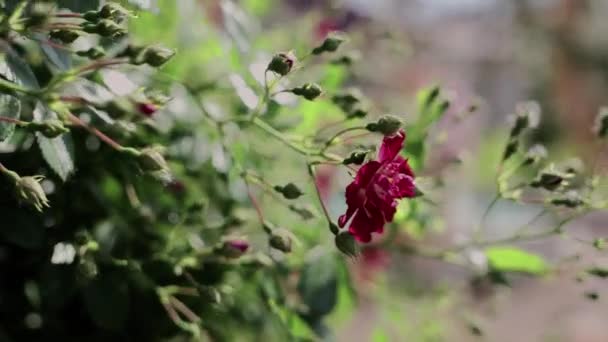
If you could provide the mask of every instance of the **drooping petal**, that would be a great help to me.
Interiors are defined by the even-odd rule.
[[[385,222],[382,213],[376,209],[370,210],[359,210],[355,215],[349,228],[350,234],[354,236],[356,240],[361,242],[366,243],[371,241],[371,234],[374,232],[382,232]]]
[[[383,163],[392,161],[399,153],[403,146],[405,138],[405,133],[403,130],[399,130],[398,132],[390,136],[385,136],[379,150],[378,157],[379,162]]]

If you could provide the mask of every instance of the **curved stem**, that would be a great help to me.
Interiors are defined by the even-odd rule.
[[[75,124],[82,127],[116,150],[120,151],[124,149],[124,147],[111,138],[106,135],[102,132],[95,128],[90,126],[74,115],[70,113],[68,115],[69,120]]]
[[[336,133],[329,139],[326,142],[321,150],[321,153],[327,150],[333,143],[337,138],[346,133],[357,130],[365,130],[366,128],[362,126],[357,126],[355,127],[346,128],[342,130],[341,130]]]
[[[327,219],[328,223],[332,224],[333,223],[328,211],[324,203],[319,186],[316,179],[315,173],[314,166],[309,163],[308,166],[307,164],[309,174],[313,182],[319,202],[320,204],[325,217]]]

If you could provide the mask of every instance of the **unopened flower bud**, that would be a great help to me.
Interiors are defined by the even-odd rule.
[[[274,187],[274,190],[282,194],[286,199],[290,199],[290,200],[299,198],[303,193],[296,185],[292,183],[288,183],[288,184],[284,186],[280,186],[278,185]]]
[[[105,56],[105,52],[103,48],[99,46],[95,46],[87,50],[83,50],[79,51],[76,52],[77,55],[82,57],[86,57],[90,59],[98,59],[104,56]]]
[[[269,243],[271,247],[281,251],[287,253],[291,252],[292,248],[292,237],[290,232],[283,228],[276,228],[271,231],[269,239]]]
[[[400,119],[396,117],[391,115],[383,115],[378,121],[374,123],[370,123],[366,125],[366,129],[371,132],[377,132],[381,133],[386,136],[394,134],[399,130],[402,124]]]
[[[540,120],[540,109],[537,103],[533,102],[528,102],[519,105],[516,112],[514,124],[509,135],[513,138],[518,137],[525,129],[532,128],[536,128]]]
[[[73,30],[60,29],[58,30],[52,30],[50,33],[50,38],[58,40],[66,44],[69,44],[75,41],[80,35],[77,30]]]
[[[354,238],[348,231],[340,231],[335,237],[335,244],[338,249],[347,256],[354,257],[358,255],[358,248]]]
[[[45,177],[41,176],[34,176],[30,177],[22,177],[18,178],[15,185],[15,189],[17,197],[20,201],[32,206],[41,212],[45,207],[49,207],[49,202],[43,189],[39,182]]]
[[[312,101],[322,94],[322,89],[318,84],[314,83],[307,83],[303,85],[303,86],[295,88],[292,89],[291,92],[296,95],[301,96],[308,100]]]
[[[248,241],[241,239],[229,239],[231,240],[224,241],[220,250],[220,253],[224,256],[228,258],[237,258],[245,254],[249,247]]]
[[[29,18],[27,22],[27,27],[32,27],[44,25],[54,14],[56,7],[54,4],[45,2],[36,2],[31,6],[29,14]]]
[[[175,55],[175,51],[160,45],[153,45],[145,48],[142,52],[145,63],[153,67],[159,67],[166,63]]]
[[[83,14],[83,19],[89,22],[95,23],[96,22],[100,19],[100,16],[98,11],[88,11]]]
[[[340,231],[338,226],[333,222],[329,222],[329,229],[332,234],[337,235]]]
[[[361,56],[359,52],[357,51],[351,51],[351,52],[345,55],[339,57],[331,61],[331,63],[337,65],[350,66],[359,60],[360,60]]]
[[[83,30],[88,33],[97,34],[104,37],[113,37],[122,35],[126,33],[126,29],[115,22],[111,20],[107,19],[103,19],[95,23],[86,22],[82,24]]]
[[[602,108],[597,116],[595,120],[594,131],[597,135],[600,138],[604,138],[608,137],[608,108]]]
[[[357,165],[361,165],[364,162],[368,152],[359,151],[355,151],[351,153],[349,157],[345,158],[342,163],[342,164],[347,165],[353,164]]]
[[[148,117],[150,117],[158,110],[157,106],[151,103],[138,103],[137,106],[138,111],[142,114]]]
[[[295,56],[291,51],[286,53],[279,53],[274,55],[267,68],[268,71],[271,71],[279,75],[284,76],[288,74],[291,71],[297,60]]]
[[[360,90],[356,88],[350,88],[344,92],[339,94],[334,95],[331,100],[335,104],[341,108],[344,112],[348,112],[358,103],[362,102],[363,97],[364,97]]]
[[[45,137],[50,138],[54,138],[59,136],[69,131],[60,120],[54,119],[48,119],[40,123],[36,123],[38,127],[35,129],[39,132],[42,133]]]
[[[525,165],[529,165],[538,164],[543,160],[547,158],[547,151],[546,149],[543,145],[537,144],[533,146],[526,152],[525,159],[523,163]]]
[[[304,220],[308,220],[313,218],[316,216],[312,209],[309,205],[303,206],[295,204],[289,204],[288,209],[297,214]]]
[[[334,52],[338,49],[340,45],[346,41],[345,35],[335,32],[331,32],[327,37],[322,44],[312,50],[312,54],[317,55],[327,52]]]
[[[516,153],[519,147],[519,140],[516,138],[511,138],[507,144],[503,153],[502,161],[506,161],[507,160]]]
[[[131,12],[122,6],[116,3],[107,3],[99,10],[98,14],[99,18],[112,19],[115,21],[120,22],[126,17],[131,15]]]
[[[139,151],[135,149],[131,148],[124,148],[123,152],[136,158],[138,164],[141,169],[146,172],[165,171],[169,169],[168,165],[166,161],[160,152],[155,148],[151,147],[147,147]]]

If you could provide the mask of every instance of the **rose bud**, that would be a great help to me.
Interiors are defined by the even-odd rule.
[[[297,96],[301,96],[310,101],[312,101],[318,97],[323,93],[322,89],[318,84],[314,83],[307,83],[303,85],[303,86],[291,89],[291,92]]]
[[[145,64],[146,63],[153,67],[159,67],[166,63],[175,55],[175,51],[171,49],[164,47],[160,45],[155,45],[147,47],[143,50]]]
[[[69,44],[75,41],[80,35],[78,31],[72,30],[61,29],[59,30],[52,30],[49,35],[53,39],[59,40],[60,41],[66,44]]]
[[[282,76],[286,75],[291,71],[297,60],[295,56],[291,51],[286,53],[279,53],[274,55],[267,68],[268,71],[271,71]]]
[[[269,243],[271,247],[279,250],[285,253],[291,252],[292,248],[292,238],[290,232],[283,228],[276,228],[271,231],[269,239]]]
[[[296,185],[292,183],[288,183],[288,184],[284,186],[280,186],[278,185],[274,187],[274,190],[282,194],[285,198],[290,200],[299,198],[303,193]]]
[[[16,181],[16,188],[15,188],[17,197],[19,200],[32,206],[41,212],[45,207],[49,207],[49,202],[43,189],[39,182],[45,177],[41,176],[34,176],[30,177],[19,177]]]
[[[381,133],[386,136],[392,135],[398,132],[402,124],[400,119],[396,117],[391,115],[384,115],[375,123],[369,123],[366,127],[367,130],[371,132],[377,132]]]
[[[237,258],[245,254],[249,247],[248,241],[241,239],[231,239],[223,242],[222,247],[221,245],[220,253],[224,256],[228,258]]]
[[[329,34],[322,44],[312,50],[312,54],[317,55],[321,54],[325,52],[334,52],[338,49],[340,45],[346,41],[345,36],[340,33],[334,32]]]
[[[358,249],[354,237],[347,231],[343,231],[338,233],[335,237],[335,244],[338,249],[347,256],[354,257],[358,255]]]
[[[137,106],[138,111],[142,114],[148,117],[152,117],[153,114],[158,110],[157,106],[151,103],[138,103]]]

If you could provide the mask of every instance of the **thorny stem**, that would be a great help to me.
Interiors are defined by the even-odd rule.
[[[69,113],[68,116],[69,120],[75,124],[82,127],[98,138],[102,141],[107,144],[114,149],[118,151],[124,150],[124,147],[111,138],[106,135],[102,132],[95,128],[90,126],[73,114]]]

